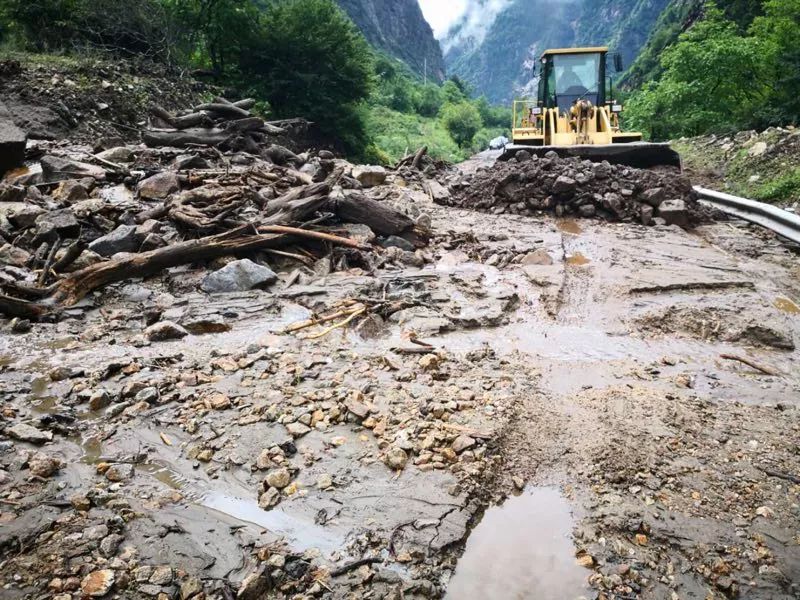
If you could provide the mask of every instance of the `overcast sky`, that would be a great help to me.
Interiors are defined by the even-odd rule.
[[[468,0],[418,0],[420,6],[426,19],[430,24],[436,37],[439,38],[445,34],[451,25],[455,23],[465,12],[467,8]]]

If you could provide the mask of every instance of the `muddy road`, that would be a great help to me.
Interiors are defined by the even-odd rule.
[[[435,205],[420,188],[388,186],[384,200],[430,216],[436,236],[420,266],[334,272],[303,285],[210,296],[195,290],[207,270],[183,267],[152,279],[116,284],[83,300],[56,323],[37,323],[29,332],[0,335],[0,375],[5,435],[0,444],[0,598],[158,597],[163,598],[326,598],[569,599],[800,598],[800,351],[800,263],[798,257],[765,233],[731,221],[685,229],[583,219],[491,214]],[[386,321],[376,315],[334,330],[321,325],[286,334],[291,325],[364,298],[407,304]],[[193,332],[179,341],[150,341],[143,334],[146,316],[154,311]],[[461,166],[466,173],[491,162],[484,156]]]

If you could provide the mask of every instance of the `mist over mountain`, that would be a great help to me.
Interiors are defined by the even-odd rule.
[[[608,45],[622,54],[627,65],[633,62],[646,42],[659,17],[672,0],[471,0],[464,14],[440,41],[443,47],[448,74],[457,75],[470,83],[478,94],[483,94],[494,103],[508,103],[530,80],[531,67],[546,48],[588,45]]]

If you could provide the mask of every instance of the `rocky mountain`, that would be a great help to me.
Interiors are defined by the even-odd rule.
[[[460,22],[456,24],[442,41],[448,73],[457,75],[470,83],[478,93],[486,95],[493,103],[508,103],[523,86],[530,82],[530,69],[543,50],[552,47],[566,47],[580,45],[610,45],[612,49],[621,53],[627,64],[631,63],[638,55],[660,15],[672,0],[475,0]]]
[[[440,81],[445,78],[445,66],[441,49],[416,0],[336,0],[360,29],[368,40],[374,47],[402,60],[418,74],[423,75],[426,71],[429,78]]]

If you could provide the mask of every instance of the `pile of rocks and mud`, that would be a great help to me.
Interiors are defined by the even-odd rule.
[[[355,166],[325,150],[297,154],[271,141],[273,135],[286,135],[286,129],[265,122],[238,104],[219,99],[216,103],[201,106],[181,118],[156,110],[163,120],[170,120],[175,129],[151,129],[143,135],[148,145],[126,145],[120,139],[99,139],[94,147],[39,143],[34,150],[42,155],[35,162],[0,185],[0,234],[5,242],[0,249],[0,284],[3,290],[0,308],[6,315],[26,319],[53,314],[110,283],[157,274],[169,268],[200,262],[210,263],[208,278],[200,285],[206,292],[234,292],[272,284],[278,277],[271,269],[277,259],[293,261],[295,266],[310,268],[322,259],[335,271],[357,266],[370,270],[389,260],[420,262],[414,252],[427,242],[430,224],[364,195],[361,191],[386,183],[387,171],[379,166]],[[178,120],[204,126],[179,129]]]
[[[506,162],[498,161],[494,166],[478,168],[474,175],[457,174],[446,181],[448,189],[433,198],[441,204],[490,211],[495,214],[511,213],[531,216],[538,213],[553,213],[557,216],[571,215],[589,218],[596,217],[611,221],[638,222],[645,224],[677,225],[685,228],[709,220],[710,212],[699,204],[688,178],[669,172],[637,169],[603,162],[595,163],[574,158],[560,158],[554,151],[543,157],[532,156],[527,150],[520,150],[515,157]]]

